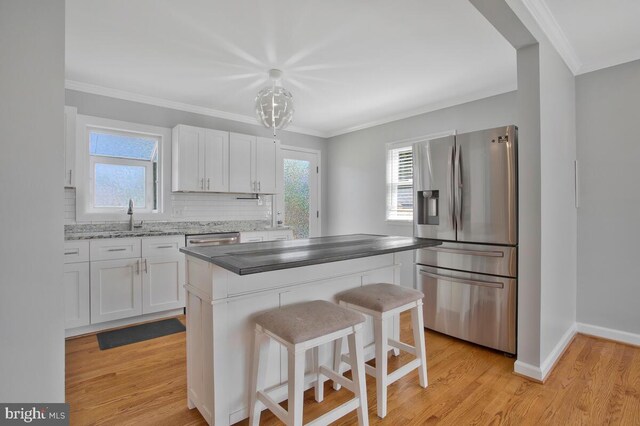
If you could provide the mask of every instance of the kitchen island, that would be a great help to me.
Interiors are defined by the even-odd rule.
[[[228,425],[248,417],[248,411],[251,358],[254,329],[252,318],[263,311],[294,303],[319,299],[333,301],[337,293],[369,283],[384,282],[399,284],[399,266],[394,253],[437,245],[437,241],[419,238],[357,234],[299,240],[219,246],[181,248],[186,257],[187,283],[187,370],[189,408],[197,408],[209,424]],[[287,378],[286,353],[275,343],[270,348],[267,384],[278,399],[287,399],[285,382]],[[321,363],[330,361],[331,347],[320,347]],[[365,345],[374,340],[369,320],[365,332]],[[390,335],[399,338],[399,318],[395,319]],[[306,372],[310,371],[310,353],[308,355]],[[305,383],[308,388],[313,380],[310,375]]]

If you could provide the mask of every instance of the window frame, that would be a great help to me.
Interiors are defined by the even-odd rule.
[[[153,161],[108,157],[110,156],[91,156],[90,151],[90,132],[95,131],[157,139],[157,210],[153,210],[153,205],[143,209],[134,209],[134,220],[168,220],[172,209],[171,202],[171,129],[85,115],[77,115],[77,129],[76,152],[78,160],[77,165],[76,194],[76,222],[115,221],[128,221],[127,208],[93,208],[95,163],[133,165],[144,165],[151,178],[146,177],[146,191],[153,191]]]
[[[396,195],[398,183],[392,182],[392,162],[391,156],[393,151],[405,148],[411,148],[411,152],[413,152],[412,148],[413,144],[443,137],[455,135],[457,130],[448,130],[446,131],[429,134],[413,138],[390,142],[386,143],[385,148],[386,173],[385,204],[385,222],[392,224],[403,225],[413,225],[414,217],[414,210],[412,207],[412,212],[410,217],[401,217],[391,215],[391,205],[393,198],[391,191],[395,190]],[[415,192],[413,189],[413,179],[415,172],[413,170],[411,182],[413,198],[415,199]]]

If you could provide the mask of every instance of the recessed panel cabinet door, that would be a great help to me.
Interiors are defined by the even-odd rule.
[[[213,192],[227,192],[229,189],[229,136],[228,132],[212,130],[206,129],[203,146],[205,178],[204,182],[205,190]]]
[[[91,323],[97,323],[135,316],[142,314],[141,286],[142,288],[141,259],[137,258],[91,262]]]
[[[72,263],[64,265],[65,325],[66,329],[89,325],[90,324],[89,295],[90,279],[89,266],[89,262],[82,262],[80,263]]]
[[[255,145],[256,137],[252,136],[235,133],[231,133],[229,143],[229,191],[237,193],[258,193],[256,181],[254,174],[255,166]]]
[[[143,278],[142,285],[142,310],[143,314],[181,308],[185,306],[184,286],[185,282],[185,264],[184,255],[177,253],[171,256],[155,257],[142,259]]]
[[[256,179],[259,193],[277,193],[276,178],[277,156],[279,142],[271,138],[258,137],[256,143]]]
[[[174,128],[172,136],[173,151],[172,184],[173,191],[201,191],[205,190],[204,164],[204,149],[205,129],[181,125]]]

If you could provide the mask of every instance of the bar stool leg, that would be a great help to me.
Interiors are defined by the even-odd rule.
[[[342,352],[343,338],[340,338],[334,341],[333,369],[338,375],[342,375],[342,369],[341,371],[342,361]],[[341,389],[341,385],[334,381],[333,384],[333,388],[337,391]]]
[[[324,375],[321,374],[320,369],[320,359],[319,346],[315,346],[312,351],[313,352],[314,372],[316,376],[316,381],[314,387],[314,391],[315,401],[319,403],[323,401],[324,391]]]
[[[398,341],[400,341],[400,314],[398,314],[394,316],[392,320],[393,324],[393,334],[392,338]],[[397,357],[401,354],[399,349],[394,347],[392,350],[393,356]]]
[[[270,338],[260,330],[256,328],[255,332],[251,382],[250,393],[251,391],[250,406],[250,415],[249,424],[253,426],[258,426],[259,424],[263,404],[257,400],[258,391],[263,391],[265,386],[266,372],[268,361]]]
[[[305,350],[297,351],[293,348],[288,348],[288,419],[287,426],[302,426],[303,422],[304,384]]]
[[[385,322],[382,318],[374,318],[375,349],[376,353],[376,377],[377,399],[377,413],[380,418],[384,418],[387,413],[387,366],[388,344],[388,331]]]
[[[421,303],[417,303],[415,307],[411,309],[412,324],[414,339],[414,344],[416,352],[416,357],[420,360],[421,364],[418,368],[420,386],[424,388],[428,386],[426,352],[424,332],[422,305]]]
[[[356,331],[348,336],[348,342],[350,357],[352,361],[352,377],[354,385],[356,397],[359,399],[360,404],[357,410],[358,420],[359,426],[368,426],[368,409],[364,365],[363,342],[362,332],[361,329],[357,329]]]

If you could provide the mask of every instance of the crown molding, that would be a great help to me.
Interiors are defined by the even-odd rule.
[[[422,107],[386,117],[381,119],[342,129],[328,132],[328,138],[337,136],[396,121],[454,106],[506,93],[517,90],[517,84],[509,83],[496,87],[475,92],[465,95],[429,104]]]
[[[611,67],[638,60],[640,60],[640,48],[639,50],[623,52],[618,52],[610,54],[605,57],[598,60],[586,63],[579,69],[578,75],[583,74],[602,69]]]
[[[545,0],[521,0],[524,5],[531,14],[551,43],[558,52],[574,75],[579,74],[583,67],[582,63],[571,44],[550,10]]]
[[[71,80],[65,80],[65,88],[71,90],[114,98],[182,111],[224,119],[245,123],[261,127],[257,122],[255,117],[226,112],[206,107],[188,104],[169,100],[102,86]],[[326,132],[295,126],[289,126],[285,131],[310,135],[324,138],[328,137]]]

